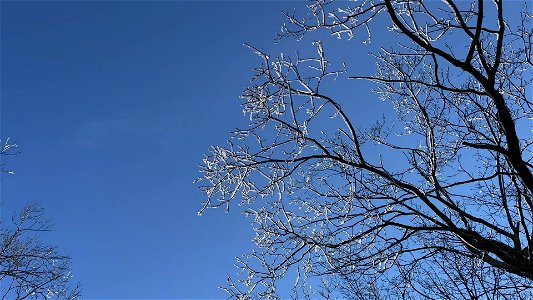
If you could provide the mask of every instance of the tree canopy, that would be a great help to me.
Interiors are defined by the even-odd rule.
[[[201,167],[201,188],[206,196],[203,209],[228,206],[237,200],[254,222],[256,251],[239,259],[238,266],[245,275],[237,280],[230,278],[226,289],[232,298],[278,298],[276,283],[286,277],[295,276],[293,291],[296,298],[320,294],[324,298],[340,295],[363,299],[436,299],[533,298],[533,191],[531,69],[532,16],[525,3],[517,14],[517,4],[504,1],[463,1],[377,0],[346,2],[320,0],[309,3],[307,14],[287,13],[287,21],[280,33],[280,38],[301,38],[315,31],[328,31],[335,37],[348,39],[363,34],[372,42],[375,26],[386,24],[393,45],[386,45],[373,55],[377,65],[375,74],[350,74],[342,60],[327,56],[327,39],[314,42],[315,56],[272,56],[258,48],[250,46],[263,62],[255,69],[251,85],[242,94],[244,112],[250,119],[249,127],[236,130],[226,146],[214,146],[206,156]],[[394,119],[384,118],[366,126],[357,126],[344,107],[356,104],[358,90],[341,97],[332,92],[339,77],[371,81],[377,97],[391,104],[397,113]]]
[[[19,212],[14,214],[9,221],[2,220],[0,231],[0,299],[61,299],[70,300],[79,299],[81,294],[81,286],[74,282],[71,267],[71,257],[60,253],[56,247],[45,243],[42,239],[42,233],[52,230],[52,224],[44,217],[44,208],[34,203],[29,203]],[[0,148],[0,158],[14,155],[17,144],[10,142],[8,138]],[[0,173],[14,174],[1,160],[0,165]]]

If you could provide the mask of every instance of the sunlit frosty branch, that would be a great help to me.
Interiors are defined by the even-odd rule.
[[[253,220],[257,250],[237,261],[245,277],[238,281],[230,279],[226,290],[232,298],[277,298],[276,282],[291,275],[298,279],[294,289],[295,297],[310,295],[308,281],[318,277],[322,297],[334,297],[340,293],[350,298],[375,299],[391,297],[404,299],[423,298],[480,299],[533,297],[533,196],[531,72],[531,17],[525,8],[518,21],[509,19],[505,1],[486,2],[378,0],[346,2],[316,1],[309,5],[309,13],[305,18],[290,13],[280,36],[300,38],[314,30],[329,30],[333,36],[351,38],[361,32],[371,38],[374,25],[384,20],[397,42],[374,54],[378,69],[374,75],[347,74],[345,65],[333,63],[327,55],[327,42],[313,42],[317,54],[309,57],[283,55],[273,58],[258,48],[250,47],[262,60],[255,70],[252,85],[243,92],[243,110],[250,120],[249,127],[236,131],[226,147],[212,147],[202,166],[201,188],[207,197],[201,212],[212,207],[228,207],[237,199]],[[398,115],[394,123],[383,119],[367,129],[356,127],[344,109],[346,99],[329,96],[334,80],[341,77],[372,81],[381,99],[391,103]]]

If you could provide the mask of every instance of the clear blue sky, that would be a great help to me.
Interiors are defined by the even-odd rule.
[[[72,255],[75,277],[83,284],[85,298],[221,298],[226,295],[216,287],[224,284],[226,275],[236,273],[234,257],[250,251],[253,234],[249,222],[237,212],[226,214],[221,210],[210,211],[202,218],[195,214],[201,207],[202,196],[192,182],[198,175],[198,165],[210,145],[223,144],[232,129],[247,123],[239,105],[238,95],[249,82],[251,70],[259,61],[242,43],[246,42],[259,46],[272,47],[275,34],[284,20],[281,11],[304,8],[303,2],[55,2],[21,2],[1,1],[1,138],[12,137],[20,146],[20,155],[7,161],[16,174],[2,177],[2,216],[4,220],[28,201],[40,201],[55,224],[55,231],[46,235],[45,239],[58,245],[61,251]]]
[[[17,174],[2,177],[3,220],[27,201],[38,201],[46,208],[48,217],[55,223],[55,231],[45,237],[72,256],[76,278],[83,283],[85,298],[218,298],[226,295],[216,287],[225,283],[225,274],[234,273],[234,257],[250,250],[253,233],[242,215],[211,211],[202,219],[195,214],[201,207],[202,196],[192,182],[198,175],[198,165],[210,145],[223,143],[231,130],[244,122],[237,97],[249,81],[251,69],[258,61],[242,44],[270,45],[283,20],[280,11],[293,8],[295,3],[257,2],[13,2],[1,2],[1,110],[2,138],[11,137],[20,144],[20,154],[7,162]]]

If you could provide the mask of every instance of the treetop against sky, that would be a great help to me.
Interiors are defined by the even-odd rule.
[[[359,295],[363,292],[392,294],[407,283],[416,287],[439,286],[469,296],[468,285],[452,288],[450,280],[431,270],[448,270],[468,277],[476,287],[485,287],[484,277],[505,284],[514,281],[514,292],[521,292],[523,270],[508,262],[532,250],[528,226],[531,222],[527,172],[531,172],[531,146],[526,143],[531,134],[530,69],[515,61],[526,57],[519,27],[531,29],[528,16],[519,14],[523,3],[503,0],[509,35],[499,55],[497,2],[485,1],[483,27],[475,21],[481,7],[462,2],[424,6],[412,1],[373,1],[324,5],[322,1],[308,9],[303,1],[241,2],[31,2],[1,1],[1,140],[10,137],[19,144],[18,155],[4,160],[16,174],[2,174],[2,222],[30,201],[41,202],[55,229],[41,237],[71,257],[75,279],[83,284],[83,298],[222,298],[229,295],[216,287],[223,286],[234,296],[250,293],[253,299],[270,294],[276,281],[280,295]],[[521,145],[514,148],[507,142],[514,136],[500,95],[507,103]],[[239,282],[234,258],[250,280]],[[378,276],[385,269],[401,281]],[[206,180],[191,184],[199,175],[198,164]],[[229,207],[229,215],[222,209],[206,209],[213,206]],[[426,265],[413,264],[424,256]],[[235,285],[225,283],[229,274]],[[456,12],[465,19],[452,19]],[[249,290],[258,281],[260,288]]]
[[[42,1],[28,2],[1,1],[1,106],[2,142],[7,136],[19,144],[18,155],[3,160],[16,172],[13,176],[2,175],[2,220],[9,220],[14,210],[19,210],[29,201],[40,202],[45,209],[45,214],[54,224],[54,230],[41,237],[72,257],[74,278],[82,283],[84,298],[221,298],[226,294],[217,288],[224,284],[226,275],[234,271],[234,258],[251,248],[250,242],[254,234],[240,214],[209,213],[209,219],[196,217],[203,197],[192,182],[198,175],[198,166],[206,149],[213,144],[223,142],[228,132],[246,120],[240,111],[238,97],[243,88],[249,81],[250,69],[258,60],[242,43],[270,45],[283,19],[280,11],[293,9],[294,3],[199,2],[73,2]]]

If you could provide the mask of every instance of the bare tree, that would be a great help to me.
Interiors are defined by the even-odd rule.
[[[276,283],[286,277],[295,275],[294,298],[309,297],[319,289],[323,298],[340,296],[363,299],[516,299],[533,297],[533,197],[531,70],[532,18],[525,3],[518,15],[510,14],[509,3],[502,0],[476,1],[367,0],[351,2],[316,1],[308,5],[309,13],[303,18],[291,13],[280,35],[299,38],[316,30],[328,30],[336,37],[350,39],[358,34],[372,36],[376,26],[387,25],[393,45],[385,45],[374,57],[377,63],[376,75],[348,75],[347,65],[328,61],[323,42],[315,41],[316,55],[292,58],[282,55],[275,58],[252,46],[263,62],[255,71],[253,83],[242,95],[244,112],[251,120],[250,127],[236,131],[226,147],[213,147],[202,165],[201,189],[207,196],[203,209],[225,206],[237,198],[253,221],[257,250],[237,261],[245,277],[237,281],[229,279],[228,293],[234,298],[277,298]],[[391,102],[398,115],[394,120],[384,119],[363,127],[351,118],[346,107],[355,105],[353,95],[332,96],[336,79],[347,78],[368,80],[376,84],[376,93],[381,99]]]
[[[3,299],[79,299],[81,290],[80,286],[72,282],[73,276],[71,272],[70,260],[69,256],[59,254],[56,247],[47,245],[41,241],[40,234],[51,230],[51,225],[44,217],[44,211],[39,205],[29,204],[24,207],[22,211],[11,218],[11,222],[2,222],[0,230],[0,292]],[[8,141],[4,144],[0,155],[12,155],[16,145]],[[2,168],[3,172],[13,173]]]

